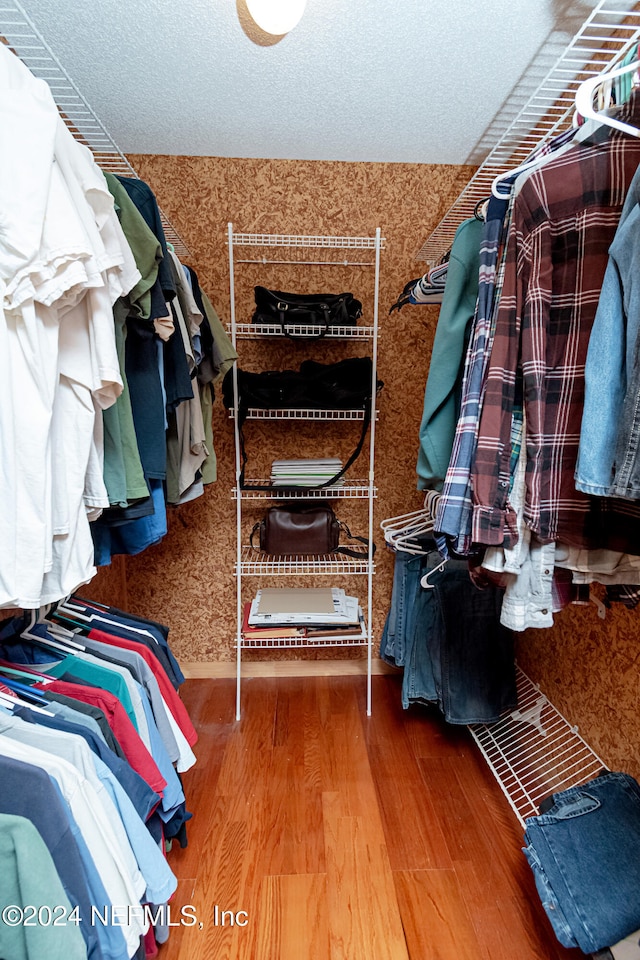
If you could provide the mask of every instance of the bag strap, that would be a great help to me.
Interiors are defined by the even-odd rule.
[[[246,452],[243,427],[247,417],[247,411],[237,411],[241,459],[241,469],[239,481],[241,490],[250,490],[280,493],[303,492],[322,489],[332,485],[343,476],[356,460],[362,451],[371,419],[371,410],[368,402],[364,410],[361,434],[356,447],[344,465],[334,476],[320,484],[309,486],[292,485],[282,486],[275,486],[271,484],[253,484],[245,482],[245,470],[248,459]]]
[[[259,531],[264,521],[259,521],[255,523],[250,535],[250,545],[252,549],[257,549],[253,542],[254,535]]]
[[[309,341],[318,340],[324,338],[328,332],[329,328],[329,311],[327,307],[324,312],[324,328],[318,334],[313,336],[301,335],[294,335],[286,328],[285,312],[280,310],[278,314],[278,319],[284,336],[292,340],[302,340]],[[288,322],[292,324],[295,322],[291,318]],[[317,324],[311,323],[310,326],[314,326]]]
[[[344,531],[346,535],[350,539],[365,544],[367,548],[367,554],[369,548],[370,542],[367,538],[358,536],[352,535],[348,527],[344,521],[338,521],[340,529]],[[357,551],[346,546],[338,546],[334,552],[353,557],[359,559],[363,559],[363,555],[362,551]],[[375,555],[376,549],[375,543],[371,543],[372,551],[372,557]]]

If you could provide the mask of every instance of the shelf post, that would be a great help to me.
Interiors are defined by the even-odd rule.
[[[235,451],[236,519],[236,637],[237,646],[236,667],[236,705],[235,718],[238,722],[241,718],[241,666],[242,650],[241,646],[242,632],[242,575],[241,571],[242,553],[242,521],[240,444],[238,413],[238,388],[237,359],[233,365],[234,419]],[[229,276],[230,290],[231,337],[235,351],[237,346],[233,241],[233,225],[229,222],[228,227]]]

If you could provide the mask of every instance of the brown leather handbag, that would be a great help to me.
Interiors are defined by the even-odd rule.
[[[251,546],[255,547],[254,536],[259,532],[259,549],[272,556],[303,555],[320,555],[334,553],[344,554],[362,559],[367,554],[361,549],[353,549],[339,545],[340,535],[342,531],[351,539],[360,542],[368,547],[369,541],[365,538],[353,536],[346,525],[338,520],[332,508],[327,504],[307,504],[296,503],[275,505],[268,509],[263,520],[255,524],[251,534]]]

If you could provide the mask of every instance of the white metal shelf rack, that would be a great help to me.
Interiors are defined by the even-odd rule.
[[[371,420],[368,439],[369,465],[367,479],[349,479],[331,489],[274,492],[246,491],[241,488],[241,453],[239,429],[235,408],[229,411],[234,420],[236,482],[233,496],[236,502],[237,552],[235,567],[237,604],[236,611],[237,684],[236,689],[236,720],[241,716],[242,649],[307,648],[356,646],[367,647],[367,715],[371,714],[373,576],[375,571],[373,556],[373,506],[377,493],[374,483],[375,438],[377,414],[376,403],[378,316],[380,255],[385,243],[379,227],[371,237],[340,237],[313,235],[238,233],[228,223],[228,240],[231,319],[230,330],[232,342],[236,348],[239,339],[282,339],[285,335],[277,325],[238,322],[236,316],[235,269],[238,264],[342,266],[373,269],[374,273],[371,320],[368,324],[331,328],[322,339],[363,341],[367,344],[372,360]],[[354,636],[322,638],[285,638],[262,640],[242,638],[243,578],[265,576],[342,576],[354,574],[367,578],[367,593],[364,637]],[[242,543],[243,502],[270,499],[322,499],[340,497],[368,501],[368,547],[361,547],[361,557],[349,557],[338,554],[322,556],[295,556],[273,559]],[[363,421],[363,410],[296,409],[273,410],[250,409],[247,418],[264,420]],[[312,325],[297,325],[288,331],[298,338],[318,339],[319,327]],[[262,248],[261,254],[236,256],[238,249]],[[233,377],[234,397],[238,396],[237,368],[234,364]]]
[[[281,491],[274,494],[258,490],[244,490],[241,497],[245,500],[257,499],[262,500],[276,498],[280,500],[293,499],[314,499],[323,500],[330,498],[368,499],[371,493],[369,482],[364,479],[353,479],[353,480],[318,489],[314,488],[292,492],[285,487]],[[262,478],[254,481],[255,485],[266,486],[272,482],[267,478]],[[377,497],[377,488],[373,487],[373,496]],[[237,497],[237,491],[233,489],[233,497]]]
[[[458,226],[463,220],[473,216],[476,205],[490,195],[492,182],[497,177],[524,162],[539,145],[571,125],[575,108],[575,92],[582,81],[616,66],[640,38],[640,11],[636,5],[620,0],[600,0],[533,93],[521,101],[515,115],[513,101],[509,100],[503,114],[494,121],[497,137],[495,144],[461,194],[417,253],[416,258],[436,265],[451,246]]]
[[[271,337],[284,338],[286,335],[280,326],[275,324],[241,323],[236,325],[236,334],[239,339],[259,339]],[[372,339],[374,334],[373,326],[340,326],[336,325],[329,328],[324,335],[325,339],[336,339],[343,340],[348,339],[363,340]],[[321,329],[318,325],[298,324],[287,324],[287,330],[290,335],[300,339],[304,338],[317,339]]]

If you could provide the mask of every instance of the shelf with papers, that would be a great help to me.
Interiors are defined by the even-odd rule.
[[[275,499],[282,500],[317,499],[321,500],[332,498],[369,499],[370,487],[368,481],[363,479],[354,479],[347,483],[317,489],[311,488],[306,490],[300,489],[294,491],[284,487],[280,490],[267,491],[249,490],[240,490],[241,500],[260,500]],[[255,479],[247,478],[247,483],[267,486],[271,484],[270,480],[266,478]],[[377,487],[373,487],[371,491],[371,497],[377,497]],[[232,491],[232,498],[235,499],[238,495],[238,491],[235,487]]]
[[[349,547],[362,554],[362,558],[336,554],[314,555],[292,555],[273,559],[248,545],[242,547],[240,566],[240,573],[247,576],[308,575],[367,575],[375,571],[375,563],[368,560],[368,551],[366,545]],[[236,577],[238,573],[238,562],[235,566]]]
[[[275,337],[282,338],[288,335],[297,338],[307,338],[311,340],[320,339],[319,335],[323,329],[317,325],[299,324],[287,324],[285,334],[279,324],[237,323],[236,328],[236,336],[241,339],[258,339]],[[346,326],[336,326],[329,327],[322,339],[353,339],[357,340],[372,339],[374,334],[374,327],[362,325]]]

